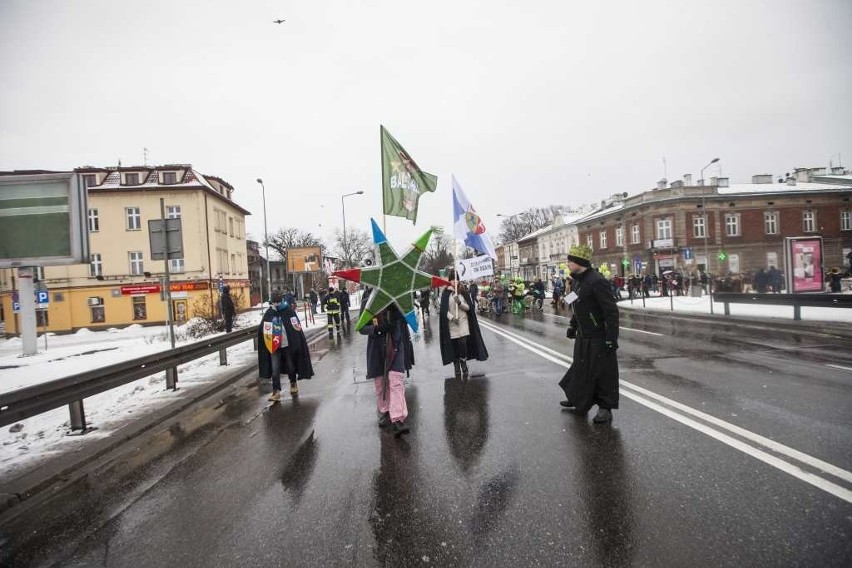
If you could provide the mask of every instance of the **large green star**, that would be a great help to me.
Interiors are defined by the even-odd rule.
[[[429,287],[449,285],[448,281],[419,270],[418,266],[432,233],[431,229],[425,233],[400,257],[387,241],[386,237],[375,221],[371,219],[374,243],[378,247],[380,264],[370,268],[357,268],[333,272],[333,275],[356,282],[362,282],[373,288],[355,328],[359,330],[368,323],[379,313],[393,303],[398,307],[415,333],[418,327],[413,298],[413,291]]]

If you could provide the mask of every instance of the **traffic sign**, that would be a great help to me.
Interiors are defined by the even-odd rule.
[[[36,304],[49,304],[49,294],[47,290],[36,290]]]
[[[13,313],[20,313],[21,307],[21,306],[19,301],[13,301],[12,303]]]

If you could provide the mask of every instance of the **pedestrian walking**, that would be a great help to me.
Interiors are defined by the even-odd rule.
[[[314,287],[312,287],[309,292],[309,299],[312,309],[313,314],[317,314],[318,295]]]
[[[474,359],[482,361],[488,360],[488,352],[484,344],[476,315],[469,293],[456,279],[455,271],[451,270],[448,276],[451,286],[445,287],[442,293],[439,313],[440,317],[440,346],[443,365],[453,362],[456,378],[468,379],[469,375],[467,360]]]
[[[504,302],[505,288],[501,278],[497,277],[494,279],[492,299],[494,305],[494,309],[496,316],[501,316],[504,309]]]
[[[333,340],[335,328],[338,335],[341,333],[341,328],[340,309],[341,309],[339,297],[333,287],[329,287],[323,306],[327,316],[327,322],[328,338]]]
[[[233,328],[233,322],[236,312],[235,305],[231,296],[230,295],[230,287],[226,285],[222,288],[221,301],[221,309],[224,320],[226,333],[230,333]]]
[[[378,424],[380,428],[390,428],[395,438],[407,433],[411,430],[406,422],[408,414],[404,383],[405,375],[413,366],[413,347],[405,318],[393,303],[375,316],[372,321],[361,328],[360,333],[367,336],[366,358],[367,362],[367,377],[374,380],[377,404],[379,415]]]
[[[479,291],[479,287],[475,280],[471,282],[471,283],[468,289],[472,304],[471,304],[474,311],[476,311]]]
[[[346,284],[341,284],[338,295],[341,313],[341,322],[348,326],[351,324],[350,317],[350,313],[349,313],[351,304],[350,300],[350,296],[346,287]]]
[[[295,309],[278,294],[274,292],[271,304],[265,313],[258,329],[258,361],[259,377],[266,379],[272,378],[272,392],[268,400],[276,402],[281,400],[281,373],[286,373],[289,379],[291,396],[297,397],[299,391],[297,381],[311,378],[314,374],[308,345]]]
[[[619,404],[617,348],[619,332],[619,310],[610,290],[609,282],[598,272],[591,268],[592,250],[586,245],[574,245],[568,253],[568,265],[573,279],[572,290],[578,297],[572,302],[573,314],[567,332],[567,337],[574,340],[573,362],[559,384],[566,394],[567,400],[559,402],[563,407],[574,408],[576,413],[585,415],[594,404],[600,408],[592,421],[596,423],[606,423],[612,420],[612,410],[617,409]]]

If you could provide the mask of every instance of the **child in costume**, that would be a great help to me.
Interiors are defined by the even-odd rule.
[[[267,379],[272,377],[273,391],[268,400],[275,402],[280,401],[281,382],[280,377],[282,372],[287,373],[290,383],[290,393],[294,398],[299,392],[297,380],[310,379],[314,375],[308,346],[298,316],[290,303],[282,299],[281,294],[274,294],[271,304],[265,313],[258,329],[258,359],[259,377]]]

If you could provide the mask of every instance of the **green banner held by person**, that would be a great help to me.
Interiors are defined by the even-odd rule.
[[[416,224],[418,201],[423,192],[435,192],[437,184],[437,176],[422,171],[406,151],[383,126],[380,125],[381,145],[383,200],[384,215],[403,217],[412,221]]]

